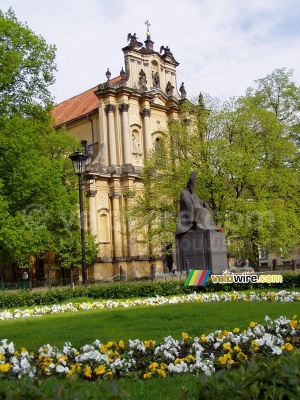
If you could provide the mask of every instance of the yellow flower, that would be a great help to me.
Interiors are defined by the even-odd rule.
[[[239,352],[237,356],[237,359],[241,361],[247,361],[248,358],[247,355],[246,356],[243,352]]]
[[[81,372],[81,363],[75,363],[70,366],[70,369],[66,376],[68,378],[73,374],[77,372],[77,373]]]
[[[93,371],[97,374],[95,375],[100,375],[104,374],[106,370],[106,366],[102,365],[100,365]]]
[[[188,355],[186,358],[187,362],[189,363],[194,361],[195,359],[195,357],[191,355]]]
[[[110,341],[107,343],[107,348],[109,348],[113,346],[114,344],[114,342]]]
[[[6,364],[0,364],[0,373],[7,373],[12,367],[13,366],[9,363],[4,363]]]
[[[158,368],[157,373],[163,377],[164,378],[166,378],[167,375],[165,370],[163,369],[159,369]]]
[[[234,328],[233,333],[239,333],[240,329],[238,328]]]
[[[180,363],[181,361],[181,359],[177,358],[176,358],[174,362],[174,365],[176,365]]]
[[[227,343],[223,343],[223,348],[228,351],[231,351],[231,346]]]
[[[285,343],[285,344],[281,346],[282,351],[283,350],[292,351],[294,349],[293,345],[289,343]]]
[[[100,352],[103,354],[105,354],[107,350],[107,346],[103,345],[100,347]]]
[[[69,378],[72,374],[73,376],[74,371],[73,370],[69,370],[67,374],[66,373],[66,378]]]
[[[241,350],[239,346],[237,344],[234,348],[235,351],[237,352],[241,352]]]
[[[223,336],[227,337],[228,335],[228,331],[226,330],[223,331]]]
[[[120,340],[119,343],[119,347],[122,349],[124,349],[125,345],[123,340]]]
[[[202,334],[200,338],[200,343],[208,343],[209,341],[206,336],[205,334]]]
[[[294,315],[292,319],[295,320],[297,320],[297,315]]]
[[[149,341],[144,341],[144,344],[146,348],[149,348],[155,345],[155,342],[151,340],[147,340]]]
[[[223,365],[227,364],[227,358],[225,356],[221,356],[218,358],[218,362],[219,361],[221,365]]]
[[[251,328],[253,328],[258,324],[255,322],[251,322],[250,325]]]
[[[167,369],[168,365],[164,363],[161,363],[160,366],[161,369]]]
[[[156,369],[158,367],[158,363],[156,362],[154,362],[150,364],[148,368],[151,370]]]
[[[1,351],[0,354],[0,361],[6,360],[5,359],[5,357],[3,353]],[[16,352],[15,351],[14,355],[16,356],[20,354],[16,354]]]
[[[290,326],[294,328],[298,327],[297,326],[297,320],[291,320],[290,322]]]
[[[182,334],[182,338],[184,339],[188,339],[189,337],[188,333],[183,332]]]
[[[84,369],[84,376],[88,378],[91,378],[92,376],[92,370],[90,366],[88,365],[86,365]]]
[[[152,373],[150,372],[146,373],[143,375],[144,380],[145,379],[149,379],[152,375]]]
[[[114,374],[113,373],[112,371],[108,371],[105,375],[105,377],[110,377]]]

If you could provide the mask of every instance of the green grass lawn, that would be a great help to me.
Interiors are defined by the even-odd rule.
[[[123,309],[111,309],[84,311],[69,313],[56,314],[17,320],[0,321],[0,339],[6,338],[14,343],[16,348],[26,347],[30,351],[35,351],[41,346],[48,343],[61,348],[66,341],[71,342],[74,347],[78,348],[99,338],[102,342],[135,339],[146,340],[150,339],[160,341],[166,336],[171,335],[176,338],[180,338],[182,332],[187,332],[192,336],[198,336],[203,333],[207,334],[219,329],[233,330],[235,327],[246,328],[251,321],[262,323],[266,315],[276,318],[282,315],[292,318],[294,314],[300,315],[300,302],[283,303],[282,302],[226,302],[192,303]]]

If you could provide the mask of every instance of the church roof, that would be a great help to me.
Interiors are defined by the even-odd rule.
[[[94,92],[98,89],[98,85],[90,89],[58,104],[53,108],[52,115],[55,121],[55,126],[59,126],[76,119],[86,115],[98,108],[98,99]],[[116,77],[109,82],[114,83],[121,79],[120,77]]]

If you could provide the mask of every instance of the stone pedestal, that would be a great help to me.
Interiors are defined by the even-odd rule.
[[[212,270],[212,274],[220,274],[228,268],[225,233],[223,231],[207,230],[191,230],[186,233],[182,234],[176,236],[176,246],[178,270],[182,271],[187,269],[187,263],[189,269],[200,270]]]

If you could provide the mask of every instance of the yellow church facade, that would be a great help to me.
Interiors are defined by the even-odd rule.
[[[135,34],[128,34],[127,45],[122,49],[124,56],[124,65],[118,77],[111,79],[111,72],[106,70],[106,81],[55,106],[53,113],[56,129],[65,126],[67,131],[83,143],[89,156],[85,181],[85,191],[88,198],[88,209],[86,217],[87,228],[96,239],[98,246],[98,255],[93,265],[88,267],[88,279],[101,280],[109,279],[118,275],[121,267],[129,280],[150,275],[154,267],[157,273],[163,271],[163,256],[150,257],[144,242],[133,236],[128,223],[122,216],[129,194],[143,189],[141,178],[144,160],[151,149],[159,148],[162,135],[166,132],[171,121],[178,118],[180,107],[186,96],[183,83],[178,87],[176,76],[176,69],[179,64],[168,47],[161,46],[159,52],[154,50],[154,44],[148,31],[145,42],[139,42]]]

